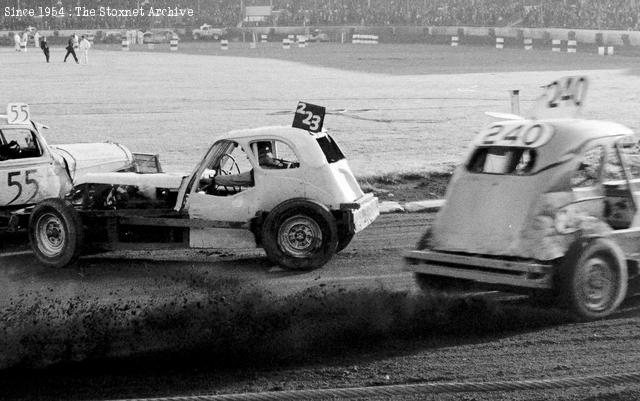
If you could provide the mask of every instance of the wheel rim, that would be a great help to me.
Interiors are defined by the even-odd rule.
[[[39,217],[36,223],[36,239],[38,250],[44,255],[48,257],[54,257],[59,255],[63,251],[66,241],[66,235],[63,222],[58,215],[48,212]]]
[[[301,215],[297,215],[287,219],[281,226],[278,233],[278,240],[280,248],[286,253],[294,257],[302,258],[311,256],[322,242],[322,231],[316,221],[306,216]]]
[[[579,283],[578,290],[584,306],[588,309],[595,312],[606,310],[615,300],[617,287],[615,283],[615,273],[607,261],[599,257],[594,257],[587,260],[580,272]]]

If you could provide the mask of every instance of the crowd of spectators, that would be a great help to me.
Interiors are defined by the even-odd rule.
[[[551,27],[581,29],[611,29],[632,30],[639,29],[640,0],[185,0],[178,2],[174,0],[11,0],[10,8],[32,8],[39,12],[39,7],[65,8],[65,17],[17,17],[6,14],[6,9],[0,10],[0,29],[23,29],[27,26],[35,26],[41,29],[86,29],[134,28],[143,29],[157,25],[165,27],[196,27],[204,23],[227,28],[243,24],[243,7],[268,5],[272,7],[274,17],[266,20],[263,24],[280,26],[365,25],[477,26]],[[135,17],[116,16],[100,17],[75,16],[76,6],[99,10],[100,6],[126,10],[143,7],[146,15],[149,8],[193,8],[194,17],[151,17],[147,15]]]

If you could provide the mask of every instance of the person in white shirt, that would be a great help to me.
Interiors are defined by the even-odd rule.
[[[17,33],[14,34],[15,51],[21,51],[21,39],[19,34]]]
[[[83,35],[79,44],[79,49],[81,53],[81,63],[84,64],[88,64],[88,53],[89,49],[91,46],[91,44],[85,36],[86,35]]]
[[[23,51],[27,52],[27,48],[28,40],[29,36],[27,32],[24,32],[22,38]]]

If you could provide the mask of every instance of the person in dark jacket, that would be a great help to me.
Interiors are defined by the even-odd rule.
[[[78,65],[79,62],[74,49],[74,35],[71,35],[71,36],[68,41],[68,44],[66,48],[67,52],[64,59],[64,63],[65,61],[66,63],[67,57],[71,54]]]
[[[46,37],[42,37],[40,40],[40,47],[42,50],[46,58],[46,62],[49,63],[50,53],[49,47],[47,41],[46,42]]]

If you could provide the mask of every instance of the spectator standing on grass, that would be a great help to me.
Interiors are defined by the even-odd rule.
[[[17,33],[14,34],[15,51],[20,51],[21,49],[21,42],[20,35]]]
[[[36,47],[36,48],[40,46],[40,34],[36,31],[34,35],[34,47]]]
[[[72,55],[75,60],[77,64],[79,63],[74,49],[74,35],[71,35],[68,41],[68,44],[66,48],[67,52],[64,58],[64,62],[66,62],[68,55]]]
[[[28,32],[24,32],[22,38],[22,43],[24,47],[24,50],[26,53],[27,49],[28,39],[29,37]]]
[[[43,36],[40,41],[40,47],[42,50],[45,56],[47,64],[48,62],[49,64],[49,58],[50,54],[49,47],[47,42],[46,37]]]
[[[91,43],[88,41],[85,35],[82,35],[81,41],[80,41],[79,45],[79,49],[81,52],[81,58],[82,64],[87,64],[88,66],[88,56],[89,48],[91,47]]]

